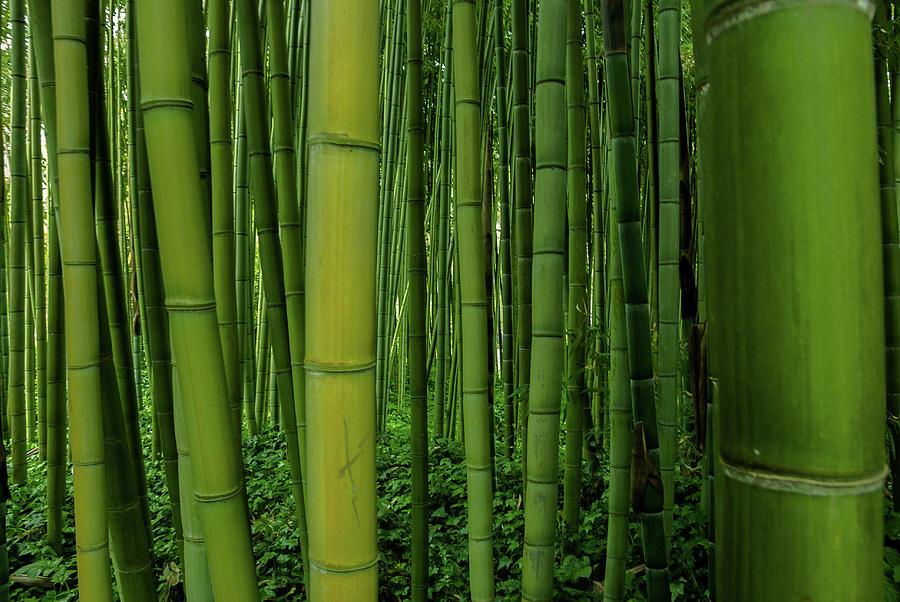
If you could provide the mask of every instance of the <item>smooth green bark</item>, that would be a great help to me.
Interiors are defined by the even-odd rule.
[[[69,400],[69,426],[75,495],[75,531],[79,594],[84,600],[112,601],[106,494],[107,476],[104,461],[100,360],[97,261],[91,181],[89,93],[87,73],[86,2],[53,1],[52,6],[52,24],[56,72],[57,114],[60,232],[65,309],[67,373]]]
[[[378,10],[375,2],[346,0],[316,6],[311,13],[309,71],[309,179],[307,183],[307,286],[305,359],[308,430],[307,448],[310,563],[309,596],[311,600],[377,600],[378,589],[375,462],[376,358],[376,261],[378,198],[379,123],[378,104]]]
[[[454,55],[453,60],[455,87],[456,153],[457,158],[455,224],[459,262],[461,321],[461,386],[466,450],[470,594],[473,601],[494,600],[494,568],[492,544],[492,488],[490,447],[490,423],[492,419],[488,412],[488,361],[487,312],[483,244],[482,207],[481,132],[482,126],[476,31],[476,6],[473,0],[453,0],[452,10]]]
[[[170,328],[173,358],[178,368],[181,399],[185,412],[193,470],[193,496],[197,500],[207,548],[211,580],[216,599],[259,600],[246,503],[243,492],[241,451],[233,435],[230,408],[222,400],[227,398],[227,385],[216,316],[211,254],[211,239],[204,207],[204,194],[197,164],[196,140],[192,134],[191,83],[187,22],[184,5],[174,0],[139,0],[137,17],[141,96],[162,271]]]
[[[851,2],[804,5],[775,1],[764,12],[731,2],[715,2],[704,23],[710,58],[708,170],[713,192],[704,202],[712,357],[718,357],[716,503],[717,597],[721,600],[874,600],[883,597],[882,554],[884,451],[883,267],[879,252],[876,132],[871,30],[867,7]],[[828,56],[829,70],[808,68]]]

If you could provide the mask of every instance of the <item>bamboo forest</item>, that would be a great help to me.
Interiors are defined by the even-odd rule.
[[[0,0],[0,563],[0,602],[495,601],[900,602],[900,3],[886,0]]]

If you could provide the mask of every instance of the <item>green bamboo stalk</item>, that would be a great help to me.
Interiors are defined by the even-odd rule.
[[[47,407],[46,352],[47,340],[46,309],[46,284],[44,234],[44,203],[43,192],[44,186],[41,144],[41,111],[38,81],[33,40],[30,44],[29,102],[31,113],[29,138],[31,167],[33,273],[35,350],[34,357],[35,366],[34,379],[36,387],[37,413],[37,440],[39,448],[39,458],[45,461],[47,457]]]
[[[50,210],[48,214],[48,286],[47,319],[48,334],[47,369],[47,543],[59,552],[62,544],[62,508],[65,490],[66,460],[65,381],[65,360],[62,347],[63,327],[61,259],[55,211]]]
[[[141,504],[138,480],[140,474],[136,471],[130,451],[123,411],[123,405],[119,396],[117,372],[112,351],[111,330],[106,313],[106,303],[103,293],[102,276],[98,268],[98,303],[100,334],[99,351],[105,457],[108,487],[106,491],[110,547],[120,597],[124,600],[149,601],[157,599],[156,586],[151,564],[151,545],[150,534],[145,527],[144,509]]]
[[[439,220],[437,250],[436,254],[435,285],[437,289],[437,311],[435,315],[436,329],[435,341],[436,351],[434,426],[434,438],[445,437],[445,430],[447,357],[448,345],[447,328],[449,321],[448,302],[448,263],[450,256],[448,252],[450,192],[450,130],[451,108],[450,101],[452,81],[452,53],[451,4],[448,2],[446,10],[443,62],[444,67],[441,97],[441,125],[439,183],[438,201],[439,205]]]
[[[647,0],[645,7],[646,13],[651,16],[645,19],[645,32],[646,40],[644,55],[647,74],[645,100],[646,109],[647,153],[647,168],[646,181],[648,221],[649,273],[651,333],[654,373],[659,374],[659,338],[660,328],[659,295],[660,291],[659,264],[659,225],[660,207],[658,158],[659,152],[657,129],[658,118],[657,111],[657,61],[655,21],[652,17],[653,6],[651,0]]]
[[[885,384],[883,266],[879,256],[878,186],[870,5],[847,3],[797,5],[779,0],[758,11],[714,1],[704,21],[704,34],[709,42],[708,169],[713,191],[704,203],[706,231],[711,352],[718,378],[716,452],[716,587],[718,599],[727,601],[807,599],[874,600],[883,597],[882,558]],[[842,57],[825,70],[810,69],[826,48]]]
[[[189,100],[190,85],[189,44],[185,29],[172,30],[172,24],[187,24],[185,6],[173,0],[140,0],[137,4],[138,45],[141,62],[141,97],[163,276],[172,343],[172,354],[179,371],[179,387],[187,421],[187,434],[193,467],[193,494],[198,503],[207,549],[210,574],[215,598],[233,598],[250,601],[259,599],[246,505],[243,493],[241,451],[234,437],[229,407],[219,402],[228,395],[215,309],[210,255],[211,241],[206,219],[203,189],[200,177]]]
[[[586,339],[588,322],[587,272],[586,263],[587,251],[586,152],[584,132],[586,127],[582,31],[584,24],[582,16],[581,0],[568,0],[566,52],[566,93],[568,144],[567,153],[568,283],[566,373],[566,443],[563,518],[570,532],[578,527],[581,502],[582,461],[584,423],[589,411],[585,382]]]
[[[376,266],[378,187],[378,16],[375,2],[349,1],[319,5],[310,13],[309,108],[307,223],[317,225],[307,229],[306,386],[308,428],[310,599],[376,600],[378,588],[375,491],[376,327]]]
[[[285,439],[297,524],[301,542],[301,553],[306,564],[306,514],[302,475],[301,448],[298,437],[296,403],[301,398],[294,392],[301,381],[302,366],[293,357],[297,350],[297,338],[302,332],[302,299],[300,295],[302,278],[296,271],[302,267],[297,196],[291,180],[295,175],[292,162],[282,165],[291,140],[290,132],[283,132],[276,143],[279,182],[276,199],[270,150],[258,22],[254,3],[249,0],[238,0],[237,5],[242,76],[242,95],[245,113],[251,188],[253,192],[263,285],[266,291],[266,310],[274,356],[281,410],[285,418]],[[282,90],[273,106],[283,124],[275,130],[286,128],[291,119],[284,114],[287,91],[282,37],[276,37],[282,44],[272,71],[279,74],[274,83]]]
[[[428,384],[426,326],[426,294],[424,134],[423,63],[422,5],[418,0],[411,0],[407,7],[407,99],[409,115],[407,125],[407,132],[406,261],[408,289],[407,312],[410,413],[411,463],[411,599],[416,602],[428,600],[428,532],[429,528],[427,394]]]
[[[625,572],[628,560],[629,490],[633,438],[632,411],[630,399],[625,307],[622,274],[622,267],[617,236],[609,236],[608,242],[610,282],[609,287],[609,327],[611,362],[609,366],[608,381],[610,385],[609,404],[610,473],[609,486],[609,512],[604,592],[604,601],[609,602],[623,601],[625,594]],[[609,203],[609,224],[616,223],[617,217],[616,203]],[[610,194],[616,194],[615,182],[610,182]],[[607,169],[612,179],[615,172]]]
[[[677,362],[680,345],[679,326],[679,201],[680,149],[679,108],[680,40],[681,26],[678,0],[663,0],[659,6],[659,61],[658,65],[659,157],[659,352],[658,369],[659,389],[658,412],[660,447],[660,469],[663,487],[663,509],[668,548],[672,536],[676,443],[676,413],[678,390]]]
[[[528,14],[525,0],[511,0],[511,36],[513,151],[513,189],[515,212],[514,229],[514,240],[516,259],[516,279],[517,285],[515,342],[517,351],[516,358],[517,372],[516,389],[519,393],[520,438],[524,450],[526,438],[531,353],[532,319],[532,260],[533,240],[531,130],[529,77],[527,45]],[[523,453],[523,463],[528,461]]]
[[[190,601],[211,602],[215,600],[211,581],[206,544],[202,529],[199,504],[193,495],[184,495],[179,498],[181,515],[183,519],[183,554],[185,595]],[[194,469],[187,436],[183,403],[178,380],[178,369],[172,366],[171,373],[174,386],[172,395],[174,424],[178,458],[178,481],[180,491],[191,492],[194,488]]]
[[[236,263],[234,228],[234,215],[231,124],[232,108],[230,73],[231,68],[229,20],[229,0],[215,0],[207,3],[207,21],[209,29],[208,71],[209,75],[209,140],[213,245],[213,261],[216,308],[228,389],[228,405],[231,409],[236,438],[240,442],[241,423],[241,384],[239,338],[237,318]]]
[[[147,156],[143,112],[138,110],[135,115],[135,143],[136,199],[139,219],[142,266],[141,274],[145,293],[145,312],[147,324],[148,358],[156,430],[159,434],[160,444],[176,546],[179,556],[183,557],[183,533],[181,509],[181,495],[174,416],[173,399],[172,362],[169,335],[169,321],[165,306],[165,296],[155,217],[151,193],[149,168]],[[132,56],[136,93],[140,93],[140,73],[139,56],[135,39]],[[133,8],[128,13],[131,20],[129,24],[136,34],[134,0],[130,0]]]
[[[635,122],[629,85],[622,0],[604,0],[602,4],[605,54],[605,79],[608,91],[610,136],[616,172],[616,195],[618,230],[622,266],[629,362],[636,443],[632,468],[637,475],[631,496],[635,510],[641,514],[644,557],[648,575],[648,600],[669,600],[669,577],[662,511],[663,486],[659,476],[659,447],[651,350],[647,286],[641,231],[638,178],[636,160]]]
[[[93,184],[95,225],[105,298],[105,315],[108,320],[118,393],[118,398],[125,423],[125,436],[138,494],[141,514],[144,518],[148,539],[152,538],[138,416],[138,405],[132,367],[128,313],[125,301],[125,287],[116,229],[116,212],[111,173],[106,120],[106,104],[101,69],[103,58],[98,20],[99,4],[98,0],[89,0],[87,16],[88,54],[88,80],[91,108]]]
[[[60,233],[64,296],[71,301],[65,304],[67,375],[69,398],[69,416],[75,498],[76,555],[80,598],[100,601],[112,601],[111,574],[109,568],[108,523],[106,503],[107,477],[104,462],[101,379],[100,369],[97,261],[92,202],[90,153],[90,115],[87,73],[86,2],[68,2],[54,0],[52,4],[52,25],[56,74],[59,189]]]
[[[707,368],[707,383],[700,383],[700,387],[706,390],[706,399],[699,398],[700,403],[706,403],[705,412],[706,428],[704,441],[703,476],[701,495],[701,507],[706,519],[706,533],[710,542],[708,568],[711,596],[715,596],[715,535],[714,508],[715,440],[714,436],[713,403],[714,399],[712,383],[713,367],[715,355],[709,353],[709,328],[706,295],[705,252],[706,245],[705,228],[705,207],[711,191],[708,169],[708,157],[710,132],[708,126],[707,110],[709,93],[709,74],[707,45],[703,31],[704,2],[694,0],[691,7],[692,19],[692,32],[694,39],[696,105],[696,136],[697,142],[696,159],[697,213],[700,219],[697,231],[700,240],[698,256],[698,323],[703,323],[706,342]]]
[[[882,224],[882,249],[884,272],[884,285],[885,339],[887,368],[886,395],[887,423],[889,432],[895,443],[900,441],[900,375],[896,372],[900,364],[900,285],[900,237],[896,202],[894,157],[897,153],[894,144],[890,102],[888,94],[888,62],[885,56],[876,50],[875,64],[876,115],[878,128],[879,166],[879,178]],[[900,506],[900,460],[895,453],[890,455],[890,467],[893,486],[892,499],[895,509]],[[887,11],[882,2],[876,2],[875,27],[887,28]]]
[[[266,311],[259,310],[257,320],[256,363],[257,368],[255,381],[254,415],[258,432],[262,432],[264,428],[265,407],[264,403],[265,395],[265,378],[269,371],[268,366],[271,357],[267,350],[269,337],[268,330],[268,317]],[[259,301],[258,306],[261,308],[265,307],[265,293],[264,288],[260,286]]]
[[[493,5],[494,35],[494,51],[497,77],[495,94],[497,107],[499,160],[497,174],[497,185],[499,200],[500,224],[499,260],[501,309],[500,318],[501,375],[504,406],[504,456],[507,460],[511,459],[515,444],[514,425],[514,416],[515,412],[513,363],[514,359],[514,331],[512,307],[512,292],[509,193],[509,138],[507,118],[507,92],[503,13],[502,0],[494,0]]]
[[[561,283],[564,274],[566,162],[566,146],[563,138],[553,135],[566,129],[566,33],[567,5],[562,1],[545,0],[540,6],[538,17],[536,112],[534,251],[531,373],[528,424],[524,546],[522,584],[522,600],[552,600],[553,593],[554,546],[558,507],[558,464],[559,418],[565,353],[562,287],[551,283]]]
[[[376,377],[378,424],[379,431],[386,420],[387,394],[389,388],[388,365],[388,343],[390,326],[388,319],[390,264],[392,247],[391,240],[394,230],[392,226],[394,209],[390,192],[394,181],[396,149],[398,145],[397,123],[401,121],[400,114],[400,85],[401,81],[400,50],[404,22],[403,15],[404,1],[398,0],[395,20],[388,18],[393,27],[391,32],[393,40],[390,50],[390,61],[385,61],[385,65],[390,65],[390,75],[384,78],[388,89],[385,94],[386,114],[385,126],[382,133],[382,138],[384,147],[382,160],[383,168],[379,197],[379,230],[378,270]]]
[[[37,445],[37,414],[35,394],[35,355],[34,304],[33,241],[31,219],[31,201],[29,193],[28,205],[26,209],[25,248],[25,315],[24,320],[25,346],[24,351],[25,377],[26,441],[29,448]],[[26,181],[26,188],[30,185]]]
[[[267,406],[269,409],[269,420],[273,431],[278,431],[280,427],[280,418],[278,402],[276,379],[276,373],[274,367],[274,359],[272,356],[271,344],[269,347],[269,357],[268,366],[269,368],[266,379],[267,384],[266,393]]]
[[[26,276],[25,265],[26,205],[30,203],[27,180],[25,53],[25,13],[23,0],[13,0],[10,4],[10,21],[12,30],[11,69],[11,122],[10,166],[9,263],[9,362],[7,383],[8,389],[8,415],[11,440],[12,482],[17,485],[24,485],[27,479],[26,460],[26,432],[25,350]]]
[[[246,140],[246,124],[243,118],[243,103],[239,93],[236,100],[238,107],[234,126],[236,137],[234,146],[235,164],[234,178],[235,247],[236,292],[237,302],[236,312],[241,350],[242,397],[249,435],[257,434],[257,426],[254,408],[253,379],[253,335],[252,298],[253,294],[250,277],[251,265],[249,252],[250,242],[250,202],[248,178],[248,158]],[[236,85],[240,90],[240,81]]]
[[[292,403],[292,407],[283,412],[284,421],[288,426],[285,430],[287,438],[296,437],[299,456],[301,482],[305,479],[306,467],[306,419],[304,349],[305,329],[304,318],[305,300],[303,232],[301,228],[301,213],[302,207],[298,206],[297,171],[293,131],[294,117],[291,105],[290,83],[287,52],[284,34],[284,16],[281,2],[266,2],[270,76],[269,84],[272,109],[272,151],[277,189],[279,233],[284,264],[284,289],[289,337],[290,373],[293,390],[293,400],[285,399],[283,403]],[[298,511],[302,553],[306,575],[308,573],[307,540],[304,509]],[[290,433],[296,426],[296,436]],[[307,486],[303,483],[304,497]]]
[[[605,288],[606,284],[603,221],[605,213],[602,207],[603,182],[602,165],[605,160],[601,142],[601,119],[598,65],[595,40],[595,22],[594,3],[589,0],[585,0],[586,59],[588,90],[588,109],[590,132],[590,155],[591,217],[591,306],[592,312],[591,323],[598,333],[594,340],[595,357],[602,357],[606,352],[606,340],[603,335],[608,332],[605,322],[606,312]],[[602,448],[603,423],[601,417],[602,393],[606,383],[604,371],[595,368],[593,372],[593,392],[591,396],[591,411],[594,416],[595,430],[587,440],[595,453],[587,454],[588,466],[593,468],[595,457]]]
[[[482,246],[482,183],[480,141],[482,126],[476,33],[476,3],[472,0],[453,0],[452,15],[453,19],[456,139],[457,158],[455,227],[458,243],[461,304],[461,386],[464,420],[467,473],[468,533],[469,545],[469,576],[472,601],[494,600],[494,575],[492,541],[492,489],[490,447],[490,423],[493,419],[488,413],[488,390],[492,384],[488,379],[487,305],[484,278],[485,270]]]

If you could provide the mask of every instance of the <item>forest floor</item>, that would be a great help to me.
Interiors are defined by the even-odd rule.
[[[298,537],[293,522],[289,478],[282,433],[271,427],[266,433],[243,440],[252,536],[263,600],[298,600],[304,598]],[[62,554],[58,554],[45,543],[46,466],[34,454],[29,457],[29,485],[12,488],[12,501],[8,504],[7,533],[11,574],[43,579],[44,588],[13,584],[11,600],[77,600],[71,474],[67,478]],[[465,467],[463,443],[449,439],[429,440],[430,487],[430,600],[468,600]],[[379,437],[377,462],[381,600],[406,600],[410,591],[408,541],[410,501],[408,415],[399,413],[395,401],[391,405],[386,432]],[[571,601],[602,600],[606,548],[608,452],[602,451],[596,474],[584,474],[581,519],[578,529],[568,533],[560,521],[555,575],[556,599]],[[694,458],[678,461],[673,546],[670,558],[673,601],[709,600],[707,569],[709,544],[705,536],[705,519],[701,507],[701,472]],[[523,529],[521,452],[518,448],[509,462],[498,445],[494,505],[494,545],[497,597],[501,600],[519,599]],[[175,601],[185,600],[161,461],[151,458],[149,408],[142,417],[154,544],[154,571],[158,581],[159,600]],[[888,514],[885,542],[885,600],[900,600],[900,516]],[[645,596],[639,521],[631,520],[626,600],[643,600]],[[564,440],[560,441],[560,475],[563,467]],[[560,484],[560,508],[564,492]]]

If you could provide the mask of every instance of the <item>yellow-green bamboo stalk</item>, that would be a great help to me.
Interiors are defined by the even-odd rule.
[[[454,52],[453,60],[455,87],[456,146],[457,152],[455,226],[458,240],[461,307],[462,359],[461,380],[466,451],[470,590],[472,599],[476,601],[494,600],[494,574],[492,540],[492,487],[490,447],[490,425],[492,418],[488,411],[488,355],[487,314],[484,255],[482,248],[482,156],[480,145],[482,127],[478,63],[479,59],[476,37],[476,3],[472,0],[453,0],[452,25]]]
[[[230,408],[221,401],[227,398],[227,385],[217,322],[210,250],[211,242],[193,132],[190,62],[186,7],[178,0],[139,0],[137,17],[141,94],[157,230],[172,343],[172,355],[179,372],[179,388],[186,418],[186,427],[193,468],[193,495],[197,501],[207,545],[209,568],[216,599],[259,600],[247,510],[243,492],[241,451],[233,435]]]
[[[375,491],[376,228],[379,159],[378,132],[379,26],[377,2],[360,0],[342,0],[319,4],[311,13],[310,33],[309,164],[307,228],[306,381],[308,432],[307,446],[310,562],[309,596],[311,600],[376,600],[378,587]]]
[[[107,533],[106,495],[107,483],[104,460],[100,370],[97,260],[91,185],[89,96],[87,74],[86,1],[54,0],[52,4],[52,24],[56,73],[60,229],[65,311],[70,433],[75,494],[75,525],[79,594],[82,599],[100,602],[113,600]]]
[[[213,0],[207,3],[207,17],[209,28],[209,123],[212,203],[213,262],[216,308],[228,389],[228,404],[231,409],[236,439],[240,440],[241,425],[239,341],[237,323],[237,311],[234,224],[234,205],[232,193],[232,141],[230,127],[232,107],[230,75],[231,65],[229,26],[229,0]]]

